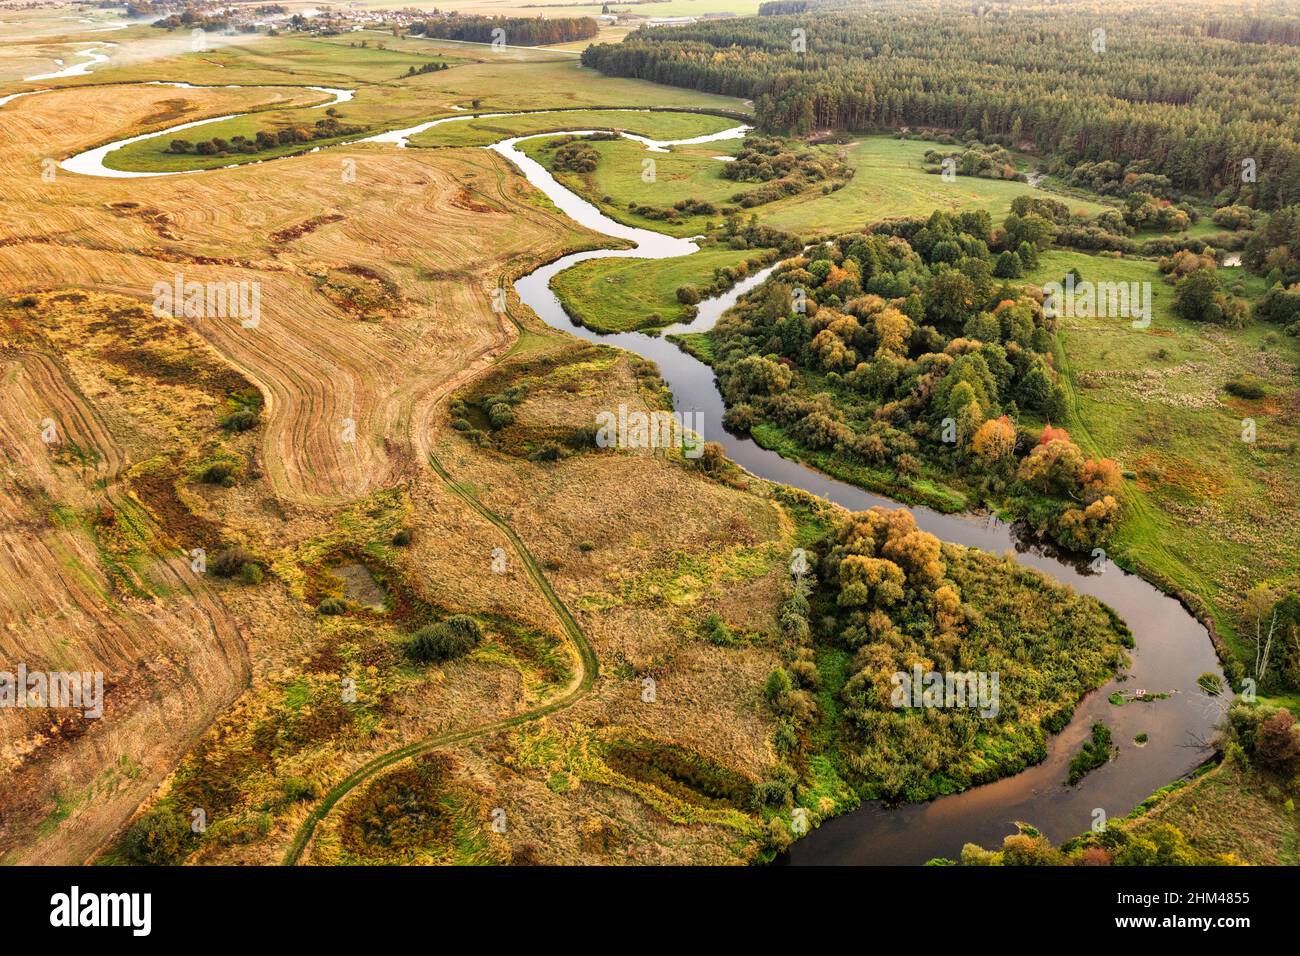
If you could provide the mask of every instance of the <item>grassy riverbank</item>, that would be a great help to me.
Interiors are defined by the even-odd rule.
[[[595,330],[615,332],[657,328],[689,320],[693,314],[693,307],[680,302],[677,293],[678,288],[704,286],[714,281],[714,270],[732,267],[760,256],[763,250],[737,250],[726,247],[706,247],[693,254],[670,259],[656,260],[613,258],[583,262],[559,274],[551,285],[566,311],[584,325]]]
[[[1254,652],[1238,636],[1237,611],[1247,591],[1257,582],[1294,580],[1300,572],[1300,539],[1288,530],[1300,523],[1300,457],[1300,424],[1293,413],[1300,342],[1261,322],[1236,331],[1187,321],[1172,313],[1172,290],[1152,261],[1103,258],[1070,251],[1049,251],[1028,278],[1039,283],[1062,277],[1069,268],[1094,281],[1150,282],[1154,295],[1151,327],[1137,330],[1121,318],[1064,317],[1059,327],[1057,359],[1069,389],[1067,428],[1083,448],[1116,459],[1129,477],[1125,481],[1126,511],[1110,548],[1117,559],[1147,570],[1206,601],[1219,632],[1241,660],[1250,661]],[[1266,393],[1258,399],[1239,398],[1224,390],[1226,382],[1244,374],[1264,382]],[[1263,293],[1263,281],[1238,269],[1223,269],[1228,282],[1240,281],[1248,298]],[[1242,441],[1242,422],[1249,417],[1256,425],[1255,442]]]

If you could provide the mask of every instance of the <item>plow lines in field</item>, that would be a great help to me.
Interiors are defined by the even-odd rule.
[[[159,285],[257,288],[258,321],[200,311],[175,316],[213,362],[234,370],[260,392],[264,403],[248,463],[249,474],[262,474],[275,505],[319,520],[379,489],[435,479],[425,464],[440,399],[507,351],[517,328],[490,304],[500,277],[590,243],[592,238],[540,204],[505,162],[480,150],[400,151],[373,146],[335,149],[262,166],[151,180],[102,180],[49,171],[51,160],[137,128],[141,120],[185,101],[210,116],[258,101],[257,91],[134,86],[56,91],[8,102],[0,135],[0,200],[8,213],[0,229],[0,299],[7,305],[86,289],[152,307]],[[186,422],[152,423],[163,442],[154,449],[132,432],[132,411],[153,414],[147,395],[132,409],[109,375],[87,388],[84,367],[67,365],[56,346],[23,333],[20,323],[0,331],[0,480],[0,660],[105,672],[106,715],[91,728],[44,736],[31,712],[0,714],[6,780],[0,809],[0,860],[80,863],[105,844],[250,679],[249,653],[237,612],[190,567],[183,549],[127,489],[126,474],[150,453],[172,457],[212,440]],[[106,550],[93,523],[101,512],[132,531],[129,560]],[[61,451],[43,442],[38,425],[47,418],[59,423]],[[93,313],[72,337],[97,334]],[[346,158],[355,177],[340,175]]]
[[[80,862],[132,813],[189,744],[235,696],[248,677],[248,659],[237,624],[225,607],[123,488],[123,469],[130,463],[122,448],[58,361],[45,353],[6,348],[0,354],[0,570],[0,601],[6,626],[0,629],[0,662],[40,669],[105,673],[104,717],[91,721],[58,714],[58,731],[46,734],[47,712],[20,710],[0,711],[5,746],[29,757],[7,776],[0,801],[0,855],[9,862],[48,863]],[[102,542],[87,522],[106,513],[129,518],[140,546],[130,567],[106,564]],[[53,801],[69,818],[56,841],[41,841],[64,817],[40,819],[41,809]],[[52,464],[54,454],[68,464]]]
[[[42,116],[66,117],[66,92],[27,99],[20,108],[27,122],[14,125],[0,195],[20,213],[0,235],[0,294],[84,284],[150,301],[154,284],[176,278],[203,283],[256,283],[260,290],[261,319],[254,330],[228,318],[201,316],[187,321],[214,349],[264,391],[268,417],[262,457],[279,495],[309,503],[351,500],[392,482],[419,454],[436,400],[464,379],[466,370],[510,345],[514,328],[491,308],[491,292],[501,271],[517,270],[535,256],[561,253],[582,240],[562,218],[530,204],[503,163],[478,151],[430,153],[369,147],[336,149],[283,162],[186,177],[116,182],[59,174],[49,183],[39,177],[41,155],[102,133],[102,116],[68,120],[82,125],[41,144],[26,139],[49,129]],[[147,112],[148,100],[176,93],[136,86],[129,94]],[[344,159],[356,179],[341,176]]]

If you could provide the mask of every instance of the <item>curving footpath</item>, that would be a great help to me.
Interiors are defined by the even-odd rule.
[[[578,657],[580,671],[559,696],[531,710],[487,724],[426,738],[376,757],[354,771],[331,789],[302,823],[282,858],[282,865],[290,866],[298,864],[318,825],[336,805],[358,786],[381,771],[403,761],[446,745],[463,742],[527,723],[569,707],[585,696],[594,685],[599,669],[598,659],[589,641],[522,541],[506,521],[488,508],[466,487],[455,482],[434,454],[429,455],[430,466],[454,494],[502,532],[509,541],[529,575],[555,612]]]

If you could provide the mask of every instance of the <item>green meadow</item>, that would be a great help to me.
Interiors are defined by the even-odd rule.
[[[1247,649],[1236,637],[1233,610],[1254,582],[1291,580],[1300,569],[1300,455],[1300,426],[1296,419],[1296,369],[1300,364],[1300,342],[1272,326],[1254,323],[1240,331],[1185,321],[1172,313],[1173,290],[1151,261],[1110,258],[1057,250],[1044,253],[1040,267],[1026,278],[1037,284],[1060,278],[1072,267],[1089,281],[1151,282],[1154,311],[1149,329],[1133,329],[1130,319],[1063,317],[1059,320],[1058,366],[1065,374],[1070,401],[1069,432],[1087,451],[1116,459],[1126,474],[1126,514],[1112,547],[1117,558],[1139,566],[1204,599],[1230,645],[1245,658]],[[1268,394],[1254,401],[1235,397],[1223,390],[1227,380],[1244,372],[1265,381]],[[1263,281],[1237,269],[1222,269],[1226,282],[1241,281],[1247,298],[1263,293]],[[1243,421],[1255,422],[1255,441],[1243,441]]]
[[[997,223],[1008,215],[1011,202],[1018,196],[1036,190],[1026,183],[959,176],[952,182],[944,182],[940,176],[926,173],[923,157],[928,149],[947,148],[933,142],[901,139],[880,135],[862,138],[845,147],[845,158],[856,174],[842,190],[813,198],[795,197],[761,208],[760,219],[766,225],[805,235],[836,233],[854,229],[880,219],[911,216],[927,216],[936,209],[948,211],[986,209]],[[1094,213],[1107,208],[1099,202],[1070,198],[1071,209]]]
[[[704,248],[692,255],[669,259],[655,260],[615,258],[589,260],[562,272],[553,280],[552,286],[567,311],[584,325],[602,331],[625,331],[658,327],[684,321],[690,317],[689,309],[677,301],[676,290],[683,285],[703,286],[713,281],[714,269],[732,266],[759,255],[761,251],[724,248]]]
[[[723,164],[716,156],[728,155],[738,148],[740,140],[724,140],[712,143],[674,147],[668,152],[651,152],[635,141],[621,139],[591,143],[600,156],[597,168],[591,173],[558,172],[557,180],[593,203],[608,215],[626,224],[680,237],[698,236],[723,217],[690,216],[674,222],[649,218],[630,211],[630,205],[666,208],[683,199],[705,200],[720,206],[730,202],[732,196],[752,187],[725,179],[720,175]],[[546,139],[522,143],[522,151],[554,172]],[[723,128],[734,123],[724,121]],[[654,167],[644,165],[648,159]]]
[[[908,216],[927,216],[935,210],[987,209],[997,222],[1009,215],[1011,200],[1036,189],[1024,183],[961,176],[952,184],[925,172],[924,153],[939,144],[880,135],[861,138],[847,145],[818,147],[827,150],[841,149],[855,174],[845,187],[825,194],[816,189],[742,212],[757,215],[759,223],[809,237],[858,229],[878,219]],[[696,235],[708,225],[707,217],[695,217],[671,224],[638,216],[628,211],[629,203],[663,208],[683,199],[700,199],[723,205],[754,186],[725,179],[718,156],[736,152],[742,141],[736,140],[674,148],[670,153],[647,154],[639,144],[628,142],[594,143],[602,158],[596,170],[588,174],[561,174],[561,181],[623,222],[680,236]],[[1092,199],[1065,197],[1072,209],[1092,214],[1109,207]],[[538,144],[526,144],[525,151],[542,161],[547,154]],[[653,179],[643,176],[643,161],[650,157],[655,163]]]
[[[361,87],[353,100],[334,107],[340,124],[363,126],[366,131],[275,147],[250,154],[235,153],[208,155],[170,153],[166,151],[173,138],[184,138],[192,142],[220,137],[229,141],[239,134],[252,140],[261,129],[273,132],[290,127],[311,128],[316,121],[325,117],[324,106],[332,101],[332,96],[304,90],[300,98],[318,105],[302,107],[261,109],[227,120],[130,144],[109,154],[104,165],[116,169],[149,172],[217,168],[232,164],[271,159],[344,141],[353,140],[391,128],[399,128],[419,121],[422,107],[417,97],[371,87]]]
[[[183,80],[196,85],[267,84],[340,86],[397,82],[409,68],[430,62],[467,63],[477,59],[473,54],[419,40],[372,33],[360,33],[342,37],[315,37],[294,35],[249,37],[246,42],[220,46],[201,52],[176,52],[95,70],[92,75],[98,83]]]
[[[687,112],[577,109],[569,112],[543,115],[523,114],[466,120],[434,127],[410,139],[410,146],[483,146],[496,142],[505,137],[584,129],[619,130],[661,140],[685,139],[716,132],[737,125],[735,120],[715,115]],[[633,144],[637,150],[645,149],[638,144]]]

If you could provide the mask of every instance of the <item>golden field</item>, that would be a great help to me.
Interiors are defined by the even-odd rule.
[[[46,164],[100,143],[202,117],[319,100],[295,88],[225,89],[91,83],[15,100],[1,107],[0,196],[9,215],[0,231],[3,516],[0,520],[0,661],[106,673],[104,718],[37,721],[35,711],[5,712],[0,857],[10,863],[117,859],[124,826],[149,807],[189,800],[211,823],[193,862],[277,862],[314,804],[311,797],[284,798],[286,788],[322,795],[354,769],[406,745],[525,715],[559,699],[571,705],[455,748],[455,787],[489,807],[502,806],[516,825],[478,850],[496,860],[742,860],[757,825],[738,810],[700,809],[607,767],[601,741],[643,738],[683,746],[756,781],[773,762],[758,694],[778,652],[765,638],[793,525],[769,492],[723,485],[662,456],[581,456],[547,466],[476,447],[447,427],[446,399],[511,356],[583,362],[582,394],[541,383],[522,413],[557,426],[590,418],[591,408],[660,399],[625,358],[573,356],[567,339],[490,308],[492,289],[542,262],[598,242],[552,209],[497,155],[481,149],[402,150],[366,144],[204,174],[124,180],[79,176]],[[585,667],[548,601],[514,556],[505,575],[488,571],[493,548],[513,546],[428,466],[431,452],[526,542],[601,661],[599,679]],[[261,319],[253,329],[234,318],[153,315],[154,285],[184,282],[258,284]],[[427,616],[459,611],[484,619],[489,639],[469,658],[421,671],[402,662],[399,642]],[[325,817],[304,859],[379,862],[407,857],[358,858],[341,832],[370,777]],[[694,635],[696,620],[713,608],[753,635],[744,648],[713,648]],[[214,555],[238,548],[261,570],[247,580],[191,571],[192,548]],[[358,564],[388,600],[329,617],[315,610],[323,597],[349,597]],[[258,396],[257,427],[231,432],[221,422],[249,393]],[[339,681],[355,680],[362,701],[345,715],[337,703]],[[639,700],[644,675],[659,680],[658,704]],[[202,478],[214,462],[231,475],[223,485]],[[40,423],[55,421],[59,442],[46,444]]]

